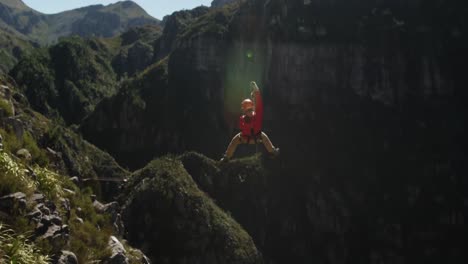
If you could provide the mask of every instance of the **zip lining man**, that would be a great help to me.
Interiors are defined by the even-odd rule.
[[[263,112],[263,103],[260,91],[256,83],[252,81],[250,85],[252,91],[251,94],[253,101],[249,99],[242,100],[241,107],[243,114],[240,118],[239,125],[241,132],[234,136],[220,162],[226,162],[230,160],[239,144],[257,144],[257,142],[262,142],[271,157],[276,157],[279,153],[279,148],[275,148],[266,134],[262,132]]]

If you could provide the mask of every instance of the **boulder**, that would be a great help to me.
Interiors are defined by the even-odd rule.
[[[24,130],[24,126],[23,122],[19,119],[14,117],[10,117],[6,120],[6,124],[10,126],[13,130],[15,134],[18,139],[22,139],[25,131]]]
[[[76,256],[73,252],[62,250],[60,253],[58,260],[56,263],[59,264],[78,264],[78,260]]]
[[[27,160],[28,161],[32,159],[32,155],[30,154],[29,150],[28,150],[24,148],[23,149],[19,149],[16,153],[16,156],[24,160]]]
[[[11,194],[7,195],[0,198],[0,211],[7,212],[5,213],[15,214],[22,211],[26,209],[27,204],[26,200],[26,196],[25,194],[21,192]]]
[[[45,202],[45,196],[41,193],[35,193],[31,196],[30,201],[35,203],[37,204]]]
[[[80,183],[80,179],[76,176],[72,177],[70,179],[74,184],[78,185]]]
[[[126,255],[126,251],[124,247],[120,241],[114,236],[111,236],[109,240],[108,246],[112,253],[112,254],[107,263],[112,264],[128,264],[128,259]]]

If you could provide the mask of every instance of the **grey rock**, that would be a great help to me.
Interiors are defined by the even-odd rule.
[[[37,223],[39,223],[41,220],[43,216],[42,212],[40,210],[36,209],[33,210],[33,211],[27,214],[28,219],[29,219]]]
[[[68,218],[70,217],[71,212],[71,208],[69,199],[65,198],[60,198],[60,201],[61,207],[64,211],[65,216]]]
[[[43,194],[39,193],[36,193],[32,195],[30,199],[32,202],[39,203],[43,203],[45,200],[45,196]]]
[[[151,262],[149,258],[140,250],[139,249],[135,249],[133,250],[137,252],[137,254],[142,256],[140,260],[141,263],[144,264],[151,264]]]
[[[103,204],[100,202],[96,200],[93,201],[93,206],[96,210],[97,212],[102,213],[104,212],[104,204]]]
[[[19,139],[23,138],[24,132],[24,126],[22,121],[14,117],[11,117],[6,120],[7,125],[9,125],[13,130],[17,138]]]
[[[54,150],[48,147],[46,149],[48,157],[52,160],[59,160],[61,157],[61,153]]]
[[[60,225],[62,224],[62,220],[60,216],[56,215],[52,215],[50,218],[51,223],[56,225]]]
[[[78,264],[78,260],[76,256],[73,252],[63,250],[60,252],[60,256],[57,262],[57,264]]]
[[[21,192],[11,194],[7,195],[0,198],[0,211],[3,211],[9,213],[15,213],[20,212],[26,209],[27,204],[26,200],[26,196],[25,194]]]
[[[72,190],[65,188],[63,188],[63,191],[69,194],[74,195],[76,194],[76,192]]]
[[[128,263],[128,259],[126,255],[126,251],[124,247],[120,241],[114,236],[111,236],[108,243],[108,246],[112,253],[111,257],[109,259],[108,263],[113,264],[126,264]]]
[[[29,150],[28,150],[24,148],[23,149],[19,149],[16,153],[16,157],[17,156],[22,159],[26,160],[30,160],[32,159],[32,155],[30,154]]]
[[[84,220],[82,218],[78,217],[76,217],[76,219],[75,217],[73,221],[78,222],[76,223],[83,224],[84,222]]]
[[[77,185],[80,183],[80,179],[76,176],[72,177],[71,176],[70,180]]]
[[[62,231],[62,227],[60,226],[55,225],[51,225],[47,230],[41,237],[42,239],[46,239],[55,237],[56,235],[60,235],[61,231]]]
[[[121,211],[120,205],[116,202],[110,202],[112,203],[105,204],[103,207],[103,212],[108,214],[111,216],[111,220],[113,224],[113,228],[115,233],[119,235],[123,235],[124,231],[124,226],[120,213],[120,209]]]
[[[37,210],[41,211],[44,215],[50,215],[51,213],[50,209],[43,204],[44,203],[40,203],[36,205],[34,209]]]
[[[112,216],[114,216],[120,212],[120,207],[118,203],[116,202],[111,202],[106,204],[105,203],[102,208],[104,212],[110,214]]]
[[[67,225],[62,225],[62,227],[61,228],[63,233],[68,234],[70,233],[70,227]]]
[[[49,200],[44,203],[50,210],[52,212],[56,211],[56,207],[55,203]]]

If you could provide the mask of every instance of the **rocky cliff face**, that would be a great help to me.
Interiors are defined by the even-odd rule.
[[[29,99],[34,108],[45,114],[52,115],[56,111],[68,124],[79,123],[81,119],[93,110],[95,104],[104,97],[112,95],[117,89],[115,74],[109,62],[111,55],[105,45],[96,40],[85,40],[75,37],[64,40],[46,50],[41,50],[23,59],[12,69],[11,74],[15,79]]]
[[[253,223],[239,217],[269,260],[287,264],[292,258],[299,264],[313,261],[334,263],[425,262],[453,261],[463,263],[466,259],[461,246],[466,239],[458,235],[465,232],[467,186],[463,176],[467,171],[464,148],[467,125],[465,101],[467,94],[464,88],[467,78],[462,71],[466,65],[467,26],[463,17],[466,8],[458,2],[382,1],[347,2],[343,1],[248,1],[239,9],[221,9],[208,14],[195,22],[194,27],[184,32],[168,60],[167,78],[164,84],[149,85],[148,89],[169,99],[152,113],[170,113],[169,119],[176,131],[165,130],[167,122],[147,119],[136,124],[130,117],[114,122],[108,110],[98,110],[85,123],[84,135],[91,140],[106,138],[106,133],[93,127],[128,126],[127,132],[137,128],[147,132],[160,124],[167,134],[160,133],[157,140],[168,145],[165,149],[194,149],[212,156],[220,155],[234,133],[240,100],[249,94],[243,87],[251,80],[256,80],[262,90],[266,106],[264,129],[282,152],[281,176],[274,176],[277,181],[266,187],[276,190],[265,194],[264,199],[281,196],[278,207],[265,205],[260,198],[252,198],[262,206],[251,208],[252,213],[260,208],[275,208],[280,211],[273,225],[281,230],[276,238],[265,239],[264,223]],[[136,133],[123,133],[119,139],[104,141],[110,146],[141,139]],[[150,141],[141,141],[138,145],[154,146],[154,153],[158,153],[158,145]],[[288,241],[288,250],[279,252],[284,242]],[[137,113],[136,108],[146,104],[136,104],[129,112]],[[141,96],[148,106],[151,97]],[[230,196],[225,202],[235,208]],[[242,215],[249,209],[235,209]],[[280,208],[291,208],[286,213]]]
[[[201,16],[205,14],[209,11],[209,8],[201,6],[194,9],[190,10],[177,11],[163,19],[164,29],[162,37],[158,39],[155,43],[155,59],[158,60],[165,58],[175,47],[177,38],[188,28],[189,28],[194,21]]]
[[[41,263],[86,263],[93,262],[116,263],[148,263],[146,257],[140,252],[121,240],[124,230],[120,214],[120,208],[116,202],[101,204],[97,199],[113,200],[119,189],[119,183],[130,174],[120,167],[111,156],[85,141],[74,132],[30,109],[26,98],[18,89],[11,78],[0,74],[0,253],[0,262]]]

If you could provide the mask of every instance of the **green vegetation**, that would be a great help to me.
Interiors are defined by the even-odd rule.
[[[27,175],[25,166],[20,163],[16,161],[8,154],[6,152],[0,151],[0,197],[7,194],[21,191],[27,194],[31,194],[35,189],[35,182]]]
[[[84,39],[76,36],[63,38],[56,44],[47,49],[40,49],[21,59],[17,65],[12,69],[10,73],[19,85],[21,90],[28,98],[32,108],[50,117],[58,116],[64,119],[67,124],[79,124],[82,119],[93,111],[96,105],[103,99],[114,95],[118,90],[120,85],[117,79],[123,79],[142,71],[153,62],[154,53],[153,48],[153,43],[161,34],[161,28],[157,26],[147,26],[132,29],[121,36],[108,39],[100,39],[96,38]]]
[[[58,174],[47,169],[36,165],[33,169],[36,179],[35,178],[37,185],[38,189],[50,199],[55,200],[64,194],[61,182],[61,178]]]
[[[30,42],[27,41],[22,37],[14,32],[10,31],[0,28],[0,71],[7,72],[12,69],[19,59],[25,54],[29,53],[33,48]]]
[[[180,34],[179,39],[188,39],[195,38],[201,35],[223,35],[228,33],[230,21],[231,21],[238,7],[237,5],[227,5],[223,7],[211,10],[207,13],[198,18],[187,27],[187,29]]]
[[[76,254],[79,261],[79,263],[87,263],[92,260],[103,259],[110,256],[110,253],[107,247],[108,240],[112,233],[112,228],[109,216],[100,214],[97,213],[92,204],[90,196],[93,192],[89,187],[82,190],[75,188],[76,195],[67,195],[71,202],[70,231],[70,250]],[[75,220],[79,217],[84,220],[83,224]],[[76,209],[78,208],[82,209],[79,211]]]
[[[161,259],[168,259],[176,263],[178,259],[185,259],[189,262],[202,261],[209,256],[215,256],[220,262],[235,263],[259,263],[260,256],[249,234],[235,221],[214,203],[212,199],[199,189],[180,161],[176,157],[166,156],[153,161],[144,168],[134,173],[127,187],[127,194],[123,194],[126,200],[124,212],[128,231],[130,235],[129,240],[133,243],[143,243],[148,246],[147,250],[155,252],[162,252]],[[147,234],[143,240],[134,236],[140,232]],[[153,236],[160,233],[170,234],[170,237]],[[147,212],[141,217],[135,217],[137,212]],[[148,204],[148,200],[156,202]]]
[[[42,113],[46,114],[50,113],[51,109],[56,107],[59,99],[58,91],[55,85],[55,73],[51,67],[51,59],[49,53],[44,49],[38,49],[30,55],[23,58],[19,62],[12,70],[10,73],[19,85],[20,90],[28,97],[30,103],[34,108]]]
[[[85,40],[78,37],[62,38],[59,43],[47,49],[39,50],[21,60],[10,73],[14,78],[28,98],[33,108],[51,117],[57,110],[67,123],[78,123],[85,116],[93,110],[95,105],[103,98],[110,96],[117,90],[116,77],[109,62],[111,54],[104,45],[97,40]]]
[[[46,255],[44,255],[41,251],[35,244],[28,240],[27,236],[23,234],[17,234],[14,230],[6,228],[0,221],[0,263],[4,263],[32,264],[46,264],[50,263],[50,258]]]
[[[7,127],[6,130],[0,128],[0,134],[2,135],[4,143],[4,147],[6,151],[12,153],[16,153],[20,149],[24,148],[28,150],[32,157],[32,162],[36,163],[42,166],[46,166],[49,162],[49,160],[44,150],[38,146],[36,141],[32,135],[28,132],[23,133],[22,138],[18,139],[14,132],[13,132],[11,128]]]
[[[61,153],[66,169],[62,172],[71,175],[79,175],[84,179],[95,179],[103,175],[120,179],[126,178],[129,174],[126,170],[119,166],[112,156],[87,142],[80,136],[69,129],[57,124],[50,126],[44,135],[44,141],[46,145]],[[109,199],[114,191],[117,191],[118,186],[116,184],[108,184],[109,189],[101,189],[99,182],[91,182],[90,185],[97,196],[105,200]]]
[[[0,3],[1,12],[0,19],[2,26],[8,33],[18,35],[22,38],[42,44],[50,44],[56,42],[58,38],[69,35],[92,36],[110,37],[118,34],[132,26],[148,24],[159,24],[158,20],[148,15],[143,9],[133,2],[127,1],[117,3],[106,6],[99,5],[95,5],[63,12],[51,15],[42,14],[26,6],[22,1],[2,0]]]
[[[2,112],[8,117],[12,116],[13,114],[13,110],[11,105],[8,101],[4,99],[0,99],[0,111],[4,111]]]
[[[64,197],[69,199],[72,207],[69,221],[70,229],[70,246],[64,248],[75,253],[78,258],[80,263],[86,263],[92,260],[103,259],[111,255],[106,245],[112,232],[112,227],[109,216],[98,214],[94,208],[90,197],[93,192],[89,188],[81,190],[67,178],[48,169],[35,165],[33,167],[33,173],[24,165],[20,162],[13,159],[8,153],[1,151],[0,156],[0,195],[4,195],[14,192],[22,192],[28,195],[38,191],[46,195],[47,198],[58,203],[60,197]],[[19,259],[23,254],[27,253],[37,261],[39,261],[38,254],[39,251],[50,253],[51,247],[44,240],[35,244],[27,242],[25,236],[17,236],[17,241],[10,241],[6,235],[15,232],[10,230],[1,233],[0,242],[0,260]],[[11,223],[15,225],[12,229],[24,232],[31,232],[34,228],[27,224],[27,219],[23,216],[19,216]],[[14,263],[43,263],[41,262],[29,262],[26,258],[25,262],[11,262]],[[83,219],[83,223],[76,221],[77,216]],[[72,193],[62,191],[66,188],[73,191]],[[2,245],[5,241],[6,245]]]

